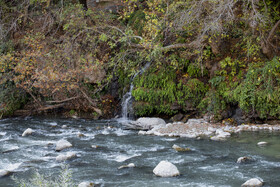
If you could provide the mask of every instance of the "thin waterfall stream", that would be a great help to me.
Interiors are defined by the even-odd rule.
[[[129,120],[129,119],[133,118],[133,108],[132,103],[133,105],[132,99],[133,101],[132,91],[134,87],[134,86],[133,82],[136,77],[140,74],[140,75],[150,66],[150,62],[147,62],[144,67],[133,76],[130,82],[130,87],[129,91],[123,96],[121,107],[122,105],[122,115],[121,119],[125,121]]]

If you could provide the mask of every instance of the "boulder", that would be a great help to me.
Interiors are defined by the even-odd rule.
[[[257,145],[260,146],[265,146],[269,143],[267,142],[261,141],[263,142],[258,142]]]
[[[131,168],[135,167],[135,164],[134,163],[130,163],[127,165],[123,165],[117,168],[120,169],[127,168]]]
[[[35,131],[30,128],[29,128],[25,130],[22,135],[23,137],[29,135],[30,135]]]
[[[5,170],[0,170],[0,177],[3,177],[8,175],[12,172]]]
[[[128,121],[122,122],[122,124],[125,128],[125,129],[142,130],[150,130],[154,128],[154,127],[161,126],[165,126],[166,124],[164,120],[160,118],[154,118],[142,117],[144,118],[140,118],[135,121]]]
[[[66,148],[72,147],[72,144],[66,140],[62,139],[63,140],[59,140],[56,144],[56,148],[55,149],[56,151],[60,151]]]
[[[165,121],[163,119],[159,118],[151,118],[144,117],[137,119],[136,123],[137,122],[141,124],[140,125],[142,126],[142,130],[143,129],[149,130],[157,126],[162,125],[166,125]]]
[[[242,163],[247,163],[253,160],[251,157],[241,157],[237,159],[237,163],[241,164]]]
[[[165,177],[172,177],[180,175],[180,173],[177,168],[176,166],[171,163],[167,161],[162,161],[154,168],[153,172],[156,176]]]
[[[171,147],[178,152],[184,152],[191,151],[191,149],[187,148],[183,148],[175,144]]]
[[[86,136],[85,135],[81,133],[79,133],[78,132],[77,137],[81,138]]]
[[[90,182],[82,182],[77,186],[80,187],[94,187],[95,186],[94,183]]]
[[[60,162],[63,161],[70,160],[68,159],[75,158],[77,156],[75,152],[68,152],[65,154],[59,155],[56,157],[56,161]]]
[[[180,121],[184,118],[184,115],[180,113],[178,114],[177,114],[171,118],[171,121],[175,122]]]
[[[242,187],[259,187],[263,186],[263,181],[261,179],[255,178],[251,178],[253,179],[248,180],[244,183],[240,186]]]

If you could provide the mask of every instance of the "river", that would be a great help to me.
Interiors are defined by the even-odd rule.
[[[20,179],[27,179],[31,177],[34,170],[46,175],[56,176],[60,171],[62,163],[55,160],[57,155],[70,151],[76,152],[78,157],[65,162],[72,172],[73,179],[77,184],[83,181],[91,181],[102,186],[126,186],[140,187],[147,186],[160,187],[179,186],[216,187],[220,186],[227,187],[237,187],[250,178],[259,177],[265,181],[265,186],[280,187],[280,138],[279,133],[252,132],[236,134],[224,142],[218,142],[205,139],[200,140],[174,137],[163,137],[138,135],[137,131],[123,130],[118,122],[113,120],[101,121],[78,119],[43,118],[12,118],[0,120],[0,169],[14,170],[13,175]],[[169,178],[156,177],[152,172],[155,166],[162,160],[167,160],[176,165],[181,174],[179,177]],[[74,146],[56,153],[55,149],[55,143],[62,138],[67,139]],[[15,187],[11,176],[0,178],[0,187]],[[255,161],[247,164],[237,164],[236,160],[242,156],[251,156]],[[190,148],[192,152],[177,152],[171,148],[173,144]],[[28,127],[36,130],[32,135],[25,137],[20,136]],[[133,168],[117,169],[121,166],[132,162],[137,166]],[[258,141],[268,141],[268,145],[264,147],[257,146]],[[91,145],[97,145],[97,148],[92,148]],[[79,138],[78,134],[85,135]],[[67,128],[61,128],[64,124]]]

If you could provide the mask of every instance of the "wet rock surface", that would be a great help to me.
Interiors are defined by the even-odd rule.
[[[163,177],[174,177],[180,175],[180,173],[175,165],[167,161],[162,161],[154,168],[153,172],[156,176]]]

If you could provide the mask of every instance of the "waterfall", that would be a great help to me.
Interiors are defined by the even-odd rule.
[[[121,119],[126,120],[133,118],[133,113],[132,98],[132,91],[134,87],[133,82],[136,76],[143,73],[150,65],[150,62],[148,62],[142,69],[135,74],[134,75],[131,80],[130,87],[129,91],[123,96],[122,102],[121,107],[122,105],[122,115]]]

